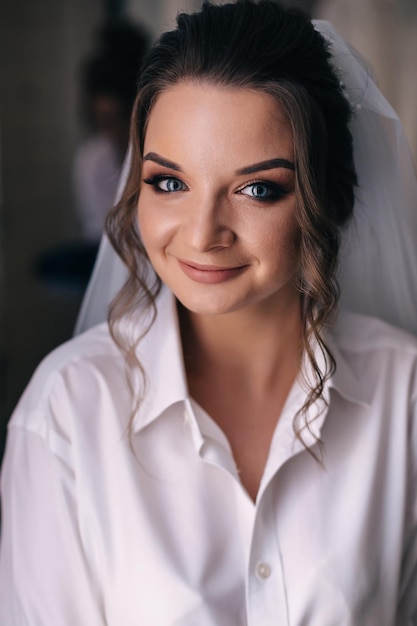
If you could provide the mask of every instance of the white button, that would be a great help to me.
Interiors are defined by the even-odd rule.
[[[257,563],[255,570],[258,577],[258,578],[263,579],[267,579],[271,574],[271,568],[269,564],[260,562],[262,563]]]
[[[193,418],[191,414],[188,409],[185,409],[184,414],[184,423],[188,425],[191,425],[193,422]]]

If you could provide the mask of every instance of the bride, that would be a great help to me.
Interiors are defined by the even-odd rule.
[[[131,163],[123,193],[106,224],[111,242],[127,268],[127,281],[111,305],[108,324],[100,324],[52,353],[40,366],[11,419],[2,480],[4,523],[0,562],[0,618],[6,624],[115,626],[146,625],[209,626],[308,625],[397,626],[417,624],[417,433],[415,407],[417,392],[417,342],[411,336],[376,319],[338,311],[338,264],[341,233],[343,271],[348,272],[350,236],[356,189],[370,168],[353,149],[350,121],[373,99],[384,108],[371,81],[361,89],[352,74],[343,75],[338,60],[347,54],[328,24],[314,27],[304,15],[269,2],[243,2],[218,7],[205,2],[201,13],[179,16],[177,29],[164,35],[148,56],[141,74],[131,128]],[[355,221],[359,242],[367,223]]]

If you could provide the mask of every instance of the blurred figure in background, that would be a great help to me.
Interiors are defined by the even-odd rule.
[[[75,198],[83,235],[88,241],[97,245],[102,233],[106,214],[113,203],[121,168],[128,143],[129,121],[136,90],[138,72],[142,59],[150,44],[152,38],[144,28],[124,19],[105,24],[98,32],[98,44],[91,57],[87,59],[82,69],[82,102],[83,112],[90,134],[80,146],[75,156],[74,171]]]
[[[93,53],[84,63],[81,71],[82,111],[88,131],[87,137],[80,145],[75,155],[73,176],[75,203],[81,229],[82,240],[48,249],[36,258],[35,271],[42,283],[55,290],[84,289],[88,282],[95,260],[107,212],[113,205],[119,178],[128,142],[129,122],[136,91],[139,69],[144,55],[151,43],[151,37],[144,27],[135,24],[124,18],[106,21],[97,34],[98,43]]]
[[[284,6],[297,8],[302,10],[308,14],[313,17],[315,12],[316,6],[319,4],[320,0],[276,0],[278,4],[280,4]]]

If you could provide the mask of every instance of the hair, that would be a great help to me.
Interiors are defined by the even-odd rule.
[[[156,314],[155,300],[160,288],[158,276],[151,282],[143,276],[144,261],[147,257],[137,229],[136,214],[140,186],[144,139],[150,114],[157,98],[166,89],[181,82],[254,89],[273,96],[291,123],[294,139],[296,182],[297,218],[299,233],[300,270],[298,280],[300,295],[304,350],[311,364],[315,380],[310,382],[307,398],[300,414],[307,415],[307,409],[323,397],[324,384],[335,368],[335,361],[324,340],[323,331],[336,308],[339,292],[336,276],[339,246],[339,230],[352,214],[356,181],[351,134],[349,128],[351,109],[343,93],[343,86],[332,65],[328,42],[315,30],[309,18],[298,10],[285,8],[271,1],[244,0],[235,4],[215,5],[205,2],[200,13],[178,15],[176,30],[163,34],[144,60],[138,83],[138,90],[131,121],[131,165],[123,197],[110,213],[107,222],[107,233],[115,249],[129,269],[129,277],[110,308],[109,319],[110,330],[115,341],[125,352],[127,359],[140,366],[135,353],[139,337],[128,345],[119,330],[118,322],[122,316],[131,315],[140,305],[153,312],[151,324]],[[325,357],[324,371],[319,367],[314,348],[316,342]],[[303,424],[294,426],[297,435],[302,441],[301,430],[309,425],[306,418]]]

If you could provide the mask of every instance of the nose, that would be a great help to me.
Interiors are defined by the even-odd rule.
[[[226,198],[220,196],[214,197],[207,195],[193,199],[189,212],[189,217],[185,225],[185,232],[188,244],[195,252],[206,252],[229,247],[234,243],[236,236],[233,226],[233,220],[231,208]]]

